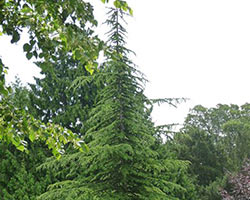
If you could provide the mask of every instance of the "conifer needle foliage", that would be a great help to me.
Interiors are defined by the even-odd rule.
[[[149,200],[174,199],[190,199],[187,194],[189,191],[180,182],[180,178],[187,168],[187,163],[179,161],[163,159],[153,148],[156,140],[155,133],[155,128],[148,115],[146,104],[149,100],[143,95],[143,89],[144,79],[133,63],[129,58],[131,51],[125,47],[125,43],[126,30],[124,26],[125,22],[124,18],[125,14],[120,8],[110,8],[108,13],[109,17],[106,23],[111,27],[108,36],[109,49],[106,53],[106,60],[102,72],[94,75],[96,82],[101,82],[104,87],[98,94],[97,101],[90,114],[90,118],[87,122],[89,128],[86,133],[85,138],[90,149],[89,153],[79,153],[64,156],[60,161],[52,161],[45,164],[40,168],[55,168],[57,171],[66,166],[71,166],[71,173],[68,174],[68,180],[63,181],[50,186],[48,191],[38,198],[44,200],[48,199],[101,200],[136,200],[145,199]],[[76,172],[79,173],[78,177],[73,179],[69,178]]]

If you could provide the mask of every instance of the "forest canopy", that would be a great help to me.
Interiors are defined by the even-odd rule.
[[[93,73],[94,69],[97,69],[97,60],[99,52],[105,50],[104,43],[95,35],[93,35],[93,31],[91,27],[97,26],[97,22],[94,17],[92,4],[77,0],[49,2],[51,1],[31,1],[27,0],[21,1],[10,1],[0,1],[0,36],[4,34],[12,37],[11,43],[17,43],[22,35],[23,30],[27,31],[29,35],[29,41],[23,45],[23,50],[26,54],[27,59],[34,57],[40,61],[40,66],[46,70],[50,71],[53,67],[53,62],[57,62],[62,53],[73,58],[86,68],[88,72]],[[4,65],[4,61],[0,58],[0,90],[2,123],[0,125],[1,135],[0,140],[13,144],[21,151],[27,150],[26,147],[27,141],[24,139],[28,136],[31,141],[38,139],[45,140],[55,156],[59,157],[64,145],[70,141],[74,144],[75,148],[81,150],[88,147],[81,145],[82,141],[71,131],[54,124],[46,124],[36,120],[28,113],[16,109],[5,100],[3,96],[7,96],[11,89],[5,85],[5,76],[8,68]],[[132,14],[132,10],[125,1],[115,0],[113,3],[116,7]],[[102,0],[103,4],[109,1]]]
[[[126,19],[134,13],[125,0],[115,0],[109,5],[107,0],[100,0],[107,12],[105,23],[108,27],[107,40],[100,39],[93,28],[99,25],[93,14],[95,8],[91,3],[80,0],[56,1],[10,0],[0,2],[0,35],[11,35],[11,43],[18,43],[24,30],[28,31],[29,41],[22,46],[27,59],[36,58],[35,64],[41,69],[42,78],[35,78],[35,83],[24,87],[19,79],[8,87],[5,82],[5,75],[8,69],[4,64],[4,60],[0,59],[0,195],[0,199],[49,200],[65,199],[72,200],[113,200],[141,200],[145,199],[156,200],[168,199],[175,200],[219,200],[247,198],[249,194],[247,188],[249,181],[250,133],[250,104],[240,106],[219,104],[213,108],[207,108],[199,104],[189,112],[181,129],[173,132],[171,125],[156,126],[152,120],[151,114],[155,103],[175,105],[186,100],[181,98],[149,99],[144,93],[146,79],[131,59],[132,50],[126,47],[127,26]],[[98,63],[98,57],[101,51],[105,57],[102,63]],[[105,4],[112,7],[105,8]]]

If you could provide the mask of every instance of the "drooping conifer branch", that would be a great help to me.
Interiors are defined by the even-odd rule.
[[[96,81],[102,83],[103,87],[99,92],[96,100],[96,104],[91,111],[87,123],[89,128],[86,133],[85,138],[87,138],[90,152],[73,156],[70,155],[64,159],[65,163],[70,164],[69,160],[76,163],[69,166],[72,166],[71,171],[76,172],[80,172],[78,177],[71,181],[67,180],[53,185],[48,193],[41,196],[40,199],[47,200],[51,200],[50,195],[56,195],[62,199],[66,197],[78,200],[146,200],[176,199],[187,200],[184,195],[185,191],[184,184],[179,184],[177,177],[182,172],[186,170],[187,166],[185,162],[162,158],[156,150],[155,141],[156,141],[154,125],[149,117],[145,103],[149,101],[143,93],[143,78],[129,57],[130,50],[125,47],[126,30],[123,25],[124,19],[124,13],[121,9],[111,8],[109,11],[109,18],[106,23],[110,26],[109,37],[108,41],[109,49],[105,53],[106,58],[103,71],[95,75]],[[71,173],[66,177],[71,177]]]

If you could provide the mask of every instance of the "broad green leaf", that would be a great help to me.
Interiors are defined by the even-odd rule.
[[[30,51],[32,48],[32,46],[27,43],[26,42],[23,46],[23,51],[27,52],[31,52]]]
[[[35,140],[36,136],[34,131],[30,131],[29,136],[30,141],[33,142]]]
[[[33,55],[37,58],[38,56],[37,51],[33,51]]]
[[[20,144],[20,140],[17,139],[19,138],[13,138],[12,140],[12,144],[16,146],[16,147],[23,146]]]
[[[7,91],[3,84],[0,84],[0,94],[2,94],[6,96],[8,95],[8,89]]]
[[[128,10],[128,6],[127,2],[122,2],[121,4],[121,8],[126,12]]]
[[[15,43],[19,41],[20,37],[20,35],[17,31],[13,31],[15,32],[13,33],[11,43]]]
[[[57,158],[55,159],[59,160],[60,159],[62,155],[58,153],[58,154],[53,155]]]
[[[133,10],[129,7],[128,6],[129,13],[132,17],[133,15]]]
[[[18,146],[16,148],[21,151],[23,152],[25,149],[26,148],[22,145]]]
[[[89,148],[87,144],[83,143],[81,143],[81,147],[83,147],[79,149],[82,153],[83,151],[83,149],[87,152],[89,152]]]
[[[29,60],[32,58],[33,54],[29,52],[26,54],[26,58]]]
[[[113,2],[115,3],[113,3],[115,7],[120,8],[121,8],[121,4],[120,1],[116,0]]]
[[[67,140],[64,136],[60,135],[59,138],[60,142],[61,142],[65,145],[68,141]]]
[[[81,50],[77,49],[76,48],[75,54],[74,54],[76,59],[79,60],[80,60],[82,55]]]
[[[22,13],[27,13],[32,12],[32,9],[27,5],[29,4],[24,4],[22,9],[21,10]]]
[[[94,67],[92,63],[90,62],[88,62],[88,63],[85,67],[88,72],[92,75],[94,71]]]

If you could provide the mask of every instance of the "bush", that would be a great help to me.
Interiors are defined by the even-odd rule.
[[[228,189],[222,189],[221,191],[221,195],[223,200],[250,200],[250,160],[247,160],[243,166],[240,172],[235,175],[230,174],[228,181],[228,185],[229,185]]]

